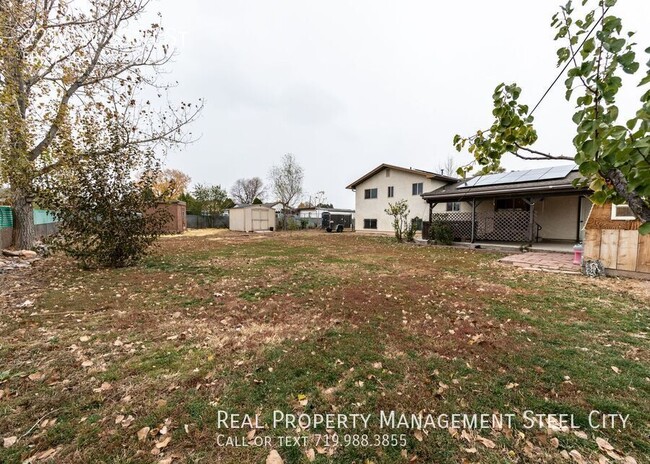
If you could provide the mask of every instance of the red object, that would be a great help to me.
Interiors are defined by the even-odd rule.
[[[574,254],[573,263],[573,264],[580,265],[582,264],[583,248],[582,244],[578,244],[573,247]]]

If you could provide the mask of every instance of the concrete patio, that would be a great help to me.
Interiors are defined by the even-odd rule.
[[[572,274],[580,274],[580,265],[573,264],[573,253],[547,252],[530,252],[528,253],[520,253],[508,256],[501,259],[499,261],[506,264],[510,264],[524,269]]]

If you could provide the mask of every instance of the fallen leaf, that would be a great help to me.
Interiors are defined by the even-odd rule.
[[[306,453],[306,456],[310,463],[315,461],[315,451],[313,448],[309,448],[311,449],[306,450],[305,455]]]
[[[135,419],[132,415],[128,415],[121,423],[122,427],[126,428],[130,426],[133,422]]]
[[[82,362],[82,367],[91,367],[93,365],[93,361],[91,360],[87,360]]]
[[[39,372],[35,372],[37,373],[33,373],[28,376],[28,379],[34,381],[39,381],[43,379],[44,378],[44,374]]]
[[[172,464],[174,457],[169,457],[162,459],[158,461],[158,464]]]
[[[88,342],[90,339],[90,337],[86,335],[82,336],[81,336],[79,340],[82,342]]]
[[[17,437],[15,436],[10,436],[12,437],[7,437],[3,438],[3,446],[4,448],[8,448],[12,446],[16,443],[17,439]]]
[[[614,448],[607,440],[600,437],[596,437],[596,442],[599,448],[600,449],[604,451],[610,451],[614,450]]]
[[[137,432],[137,436],[139,441],[144,441],[146,438],[150,430],[150,427],[143,427]]]
[[[493,441],[486,438],[482,437],[479,435],[477,435],[476,440],[480,442],[486,447],[490,449],[492,449],[496,447],[496,445]]]
[[[125,416],[123,415],[117,415],[115,419],[115,423],[116,425],[121,423],[124,420]]]
[[[416,439],[421,442],[422,440],[423,442],[423,435],[421,430],[415,430],[413,434]]]
[[[284,463],[278,452],[275,450],[271,450],[271,451],[267,457],[265,462],[267,463],[265,464],[282,464]]]
[[[586,462],[579,452],[578,451],[574,449],[569,452],[569,454],[573,459],[576,463],[581,464],[586,464]]]
[[[520,384],[516,383],[510,383],[505,386],[506,389],[512,389],[518,386]]]
[[[372,364],[372,367],[376,369],[382,369],[383,367],[382,363],[380,362],[376,362]]]
[[[611,366],[611,368],[616,374],[620,374],[620,370],[619,368],[615,366]]]
[[[167,436],[164,440],[161,441],[156,443],[156,448],[160,449],[164,448],[168,445],[171,440],[171,436]]]
[[[552,437],[550,441],[551,445],[555,448],[558,448],[559,446],[559,441],[557,437]]]
[[[473,453],[477,453],[477,452],[476,448],[472,447],[473,448],[465,448],[464,451],[468,453],[475,454]]]
[[[585,432],[581,431],[574,431],[573,434],[582,439],[588,439],[588,435]]]

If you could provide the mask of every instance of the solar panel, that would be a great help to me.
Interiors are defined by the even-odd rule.
[[[514,171],[503,173],[493,174],[475,177],[469,180],[457,188],[481,187],[494,185],[520,183],[544,180],[560,179],[566,177],[571,171],[575,169],[575,165],[564,165],[560,166],[533,169],[522,171]]]

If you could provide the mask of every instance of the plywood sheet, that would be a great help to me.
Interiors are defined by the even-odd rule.
[[[592,259],[590,260],[600,259],[601,231],[596,229],[592,230],[585,230],[584,255],[585,259]]]
[[[637,230],[621,230],[619,234],[619,238],[617,262],[616,269],[628,271],[636,271],[639,239],[639,234]]]
[[[646,235],[642,236],[640,234],[639,238],[639,242],[637,260],[637,266],[636,271],[650,273],[650,235]]]
[[[616,269],[617,261],[619,238],[619,230],[601,230],[601,237],[600,258],[606,268]]]

